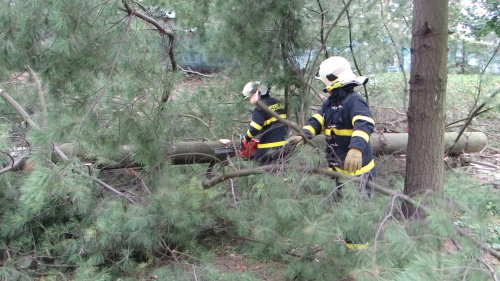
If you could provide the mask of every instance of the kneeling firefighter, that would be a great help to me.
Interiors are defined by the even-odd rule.
[[[255,106],[252,112],[252,118],[245,135],[242,139],[240,155],[255,160],[261,165],[271,164],[281,160],[283,156],[281,151],[288,133],[288,127],[283,124],[275,117]],[[242,93],[245,99],[252,97],[260,99],[269,109],[275,112],[282,118],[287,118],[284,106],[270,95],[271,88],[263,86],[259,81],[250,81],[244,87]]]

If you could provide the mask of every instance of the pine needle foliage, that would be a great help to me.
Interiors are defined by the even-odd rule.
[[[260,79],[272,84],[277,97],[282,98],[281,91],[290,85],[290,107],[297,120],[314,110],[312,92],[297,90],[315,88],[311,78],[316,68],[310,58],[320,58],[327,53],[360,58],[360,70],[382,69],[375,61],[387,57],[387,49],[379,44],[385,30],[374,23],[380,16],[368,13],[378,7],[368,0],[352,4],[350,10],[355,40],[350,42],[346,17],[342,18],[323,48],[318,33],[328,28],[343,5],[340,1],[322,3],[327,25],[322,28],[318,2],[297,0],[252,2],[218,1],[143,1],[134,8],[149,15],[155,5],[179,11],[176,32],[181,35],[183,28],[199,28],[199,43],[208,44],[207,55],[213,57],[226,56],[232,64],[207,80],[170,70],[171,62],[163,52],[169,42],[148,23],[124,12],[123,1],[3,1],[5,9],[0,9],[0,72],[4,78],[20,73],[29,65],[40,77],[48,108],[47,114],[41,113],[34,83],[30,80],[23,83],[2,81],[1,88],[13,96],[29,113],[42,130],[18,126],[23,120],[4,103],[0,104],[4,122],[0,122],[0,149],[8,151],[13,144],[10,129],[22,134],[16,141],[33,149],[28,161],[32,168],[0,174],[0,280],[147,280],[155,277],[161,280],[261,280],[250,272],[223,272],[214,260],[228,247],[255,262],[276,261],[285,278],[299,280],[486,280],[492,275],[478,260],[483,256],[470,240],[455,233],[457,226],[469,231],[475,238],[492,246],[500,243],[499,236],[492,236],[491,222],[500,201],[492,186],[481,185],[460,174],[450,173],[445,192],[463,207],[457,207],[440,197],[427,219],[417,224],[400,219],[399,201],[374,193],[368,201],[355,182],[346,182],[339,198],[334,179],[306,171],[325,165],[322,148],[302,147],[286,164],[287,168],[267,173],[231,179],[209,189],[203,189],[201,185],[207,167],[203,164],[176,166],[164,154],[177,141],[201,141],[228,138],[237,141],[246,128],[252,109],[240,96],[241,86],[247,81]],[[216,171],[256,168],[256,163],[234,158],[224,165],[216,165]],[[135,148],[126,157],[141,168],[112,169],[125,148]],[[397,1],[400,8],[382,7],[389,19],[404,19],[407,1]],[[64,161],[54,154],[53,146],[74,142],[75,148]],[[397,92],[398,82],[374,89],[374,96],[386,101],[391,99],[386,90]],[[345,238],[370,243],[365,251],[351,251],[344,246]],[[176,55],[182,58],[185,42],[176,37]],[[96,183],[96,177],[114,187],[121,196]],[[444,248],[443,243],[452,240],[460,247],[452,251]],[[307,68],[302,61],[304,54],[310,54]],[[402,182],[395,182],[392,188],[401,190]],[[408,38],[396,38],[399,45]],[[363,37],[367,43],[356,44]]]

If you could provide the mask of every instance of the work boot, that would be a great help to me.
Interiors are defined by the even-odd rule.
[[[364,243],[355,243],[349,240],[350,239],[345,239],[344,242],[347,248],[350,249],[359,250],[363,250],[369,247],[369,243],[368,242]]]

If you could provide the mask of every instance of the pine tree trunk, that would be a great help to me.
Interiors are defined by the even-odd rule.
[[[407,150],[407,156],[406,177],[404,191],[406,195],[414,197],[432,192],[439,194],[443,192],[444,170],[444,107],[447,78],[448,7],[448,0],[413,0],[412,53],[410,87],[410,97],[408,114],[409,128],[409,134]],[[404,205],[403,210],[406,217],[424,217],[415,207]],[[426,198],[433,197],[425,195]]]

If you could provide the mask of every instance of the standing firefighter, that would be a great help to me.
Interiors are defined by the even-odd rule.
[[[288,134],[288,127],[281,123],[277,118],[272,116],[256,106],[252,113],[252,119],[249,125],[244,138],[242,140],[242,149],[239,154],[243,156],[255,160],[262,165],[278,162],[282,157],[281,149],[285,143],[285,139]],[[262,86],[259,81],[253,81],[247,83],[244,87],[242,93],[245,99],[253,95],[252,99],[260,99],[271,110],[277,113],[281,118],[287,118],[283,104],[279,102],[274,98],[270,96],[270,88]]]
[[[352,71],[349,63],[344,57],[334,56],[322,61],[316,78],[321,80],[325,84],[324,92],[330,94],[328,98],[322,105],[321,109],[310,118],[302,129],[302,134],[309,139],[323,132],[326,136],[326,155],[329,168],[339,173],[357,177],[360,181],[361,188],[370,194],[367,188],[367,183],[376,175],[373,151],[369,141],[375,125],[374,120],[368,105],[359,93],[354,91],[354,87],[366,84],[369,78],[364,77],[357,77]],[[303,143],[302,136],[294,136],[287,141],[287,145],[298,145]],[[348,248],[358,244],[347,243]],[[339,179],[335,179],[338,187],[340,184]]]

